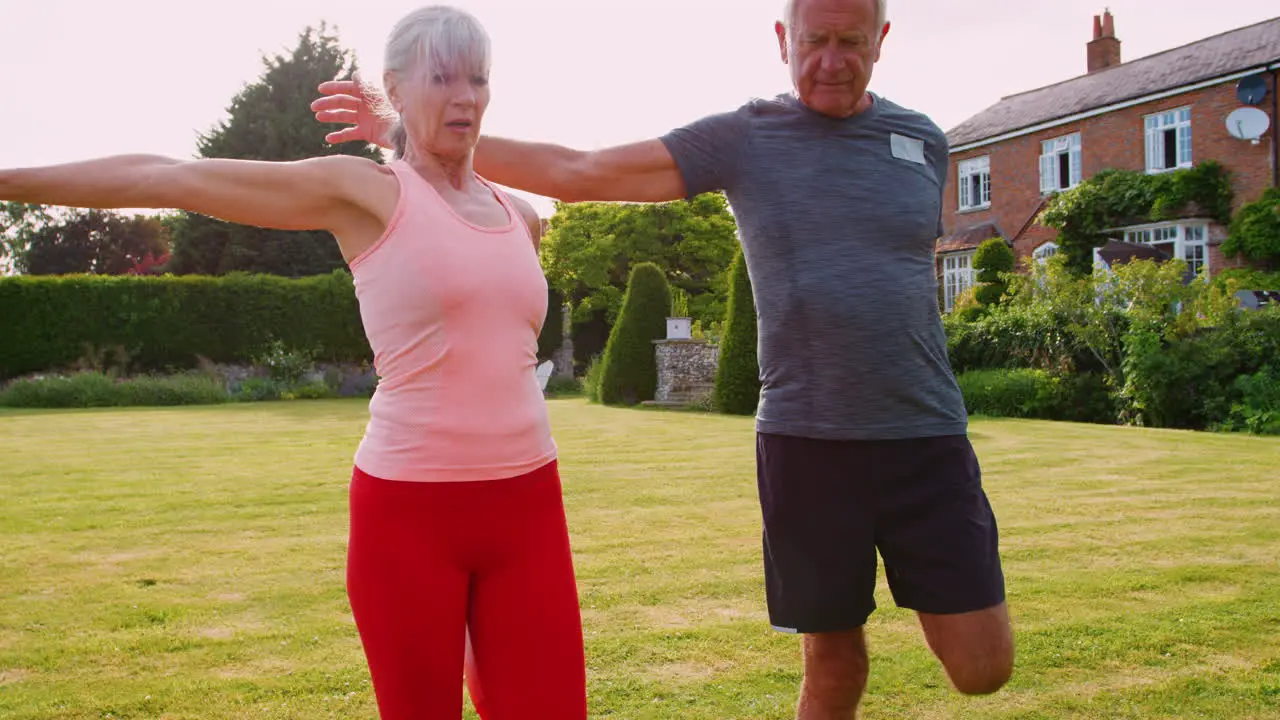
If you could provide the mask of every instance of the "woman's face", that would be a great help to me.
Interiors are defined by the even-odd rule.
[[[392,102],[400,114],[406,130],[409,148],[441,157],[455,159],[470,154],[479,140],[481,123],[490,99],[487,70],[479,68],[466,69],[465,64],[453,69],[432,69],[424,67],[402,77],[397,77],[392,90]]]

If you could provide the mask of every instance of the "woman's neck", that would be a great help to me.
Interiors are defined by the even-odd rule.
[[[443,182],[460,191],[474,179],[473,153],[469,152],[459,157],[446,157],[426,152],[419,152],[409,147],[402,159],[427,179]]]

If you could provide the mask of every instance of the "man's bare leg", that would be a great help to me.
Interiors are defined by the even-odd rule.
[[[1012,675],[1014,664],[1014,645],[1007,605],[1003,603],[983,610],[951,615],[918,614],[929,647],[942,663],[955,688],[960,692],[971,695],[991,694],[1002,688]]]
[[[858,705],[865,690],[869,669],[869,662],[863,628],[845,632],[809,634],[804,635],[804,677],[796,716],[797,720],[851,720],[855,718]]]

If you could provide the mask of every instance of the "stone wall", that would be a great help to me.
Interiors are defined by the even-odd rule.
[[[712,393],[719,356],[718,346],[701,339],[683,339],[679,340],[655,340],[658,377],[658,384],[654,402],[665,404],[695,404]]]

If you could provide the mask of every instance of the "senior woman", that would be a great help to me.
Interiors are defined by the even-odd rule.
[[[432,6],[413,11],[396,24],[386,44],[384,88],[394,121],[394,160],[387,165],[343,154],[284,163],[214,159],[183,161],[153,156],[127,155],[39,168],[0,170],[0,200],[95,208],[179,208],[237,223],[289,230],[318,229],[332,232],[353,274],[360,310],[381,381],[369,405],[370,419],[355,455],[351,485],[347,583],[352,610],[369,665],[380,714],[388,720],[452,720],[461,717],[464,649],[469,640],[485,691],[476,703],[485,720],[586,718],[586,704],[581,622],[554,443],[535,371],[536,342],[546,310],[546,285],[537,254],[539,222],[532,208],[475,174],[471,161],[489,99],[490,41],[475,17],[451,7]]]

